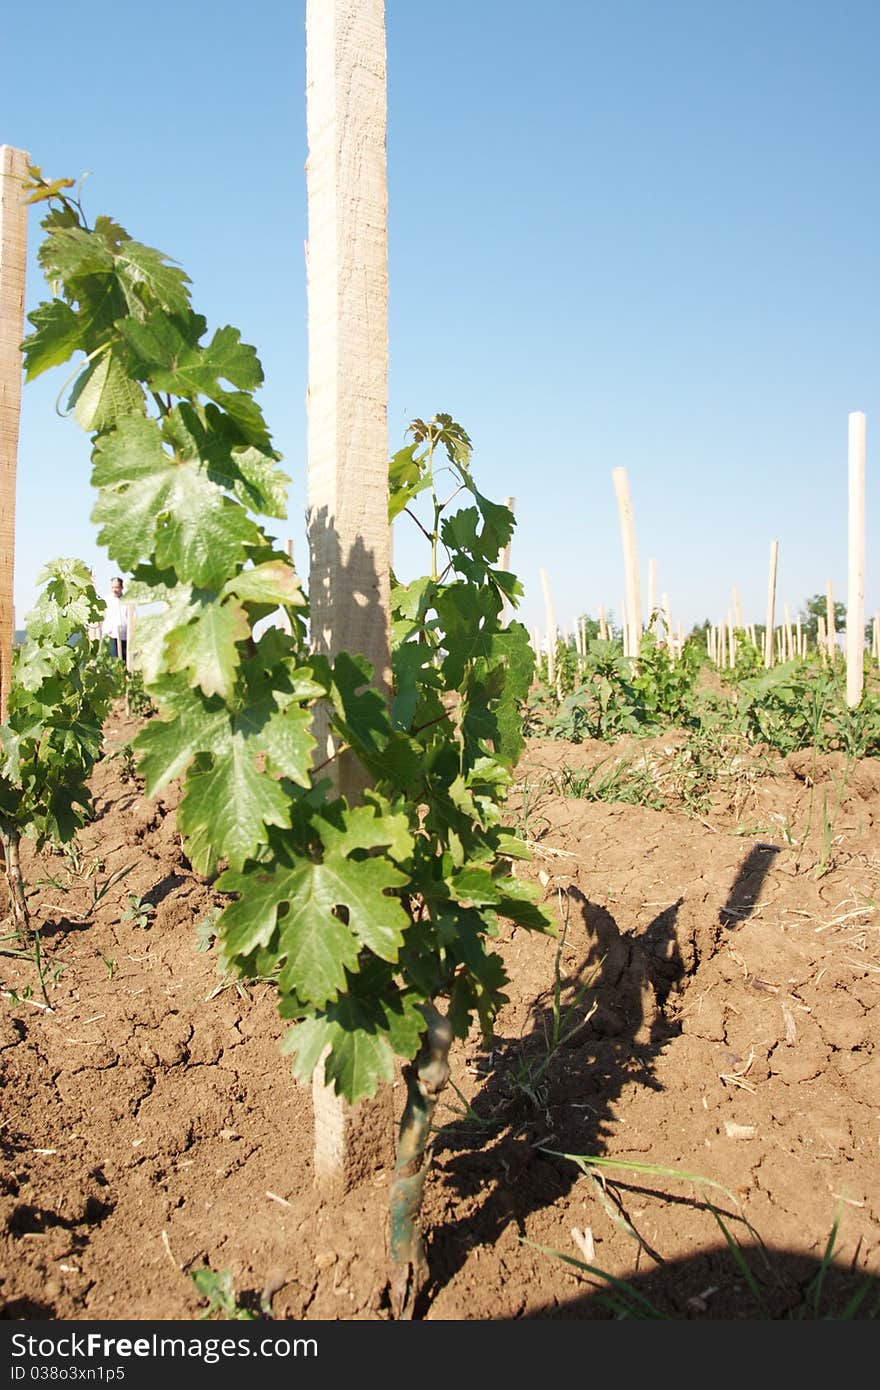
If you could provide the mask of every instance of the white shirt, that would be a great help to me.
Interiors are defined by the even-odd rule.
[[[106,611],[103,622],[103,631],[105,636],[123,641],[127,640],[128,618],[128,605],[118,596],[112,593],[106,598]]]

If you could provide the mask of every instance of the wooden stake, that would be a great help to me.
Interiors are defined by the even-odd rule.
[[[498,564],[499,569],[506,572],[510,572],[510,566],[512,538],[500,553]],[[502,624],[506,626],[514,612],[512,606],[505,600],[502,611],[501,618]],[[512,513],[515,508],[515,497],[506,497],[505,504]]]
[[[774,659],[774,639],[775,603],[778,557],[778,541],[774,540],[770,547],[770,555],[768,585],[767,618],[766,623],[764,661],[765,669],[772,667]]]
[[[832,581],[828,579],[826,587],[826,624],[828,657],[833,661],[837,650],[836,623],[836,615]]]
[[[668,596],[665,592],[661,599],[661,604],[665,629],[665,640],[670,652],[672,649],[672,625],[671,614]]]
[[[743,630],[743,618],[738,589],[736,586],[733,586],[732,592],[736,629]]]
[[[386,700],[390,690],[389,619],[390,526],[388,522],[386,80],[384,0],[306,0],[306,28],[308,248],[308,523],[310,562],[311,645],[316,652],[332,655],[345,650],[365,655],[374,668],[373,685]],[[390,1087],[383,1088],[375,1102],[350,1108],[323,1084],[323,1065],[320,1061],[313,1077],[315,1180],[321,1187],[345,1191],[374,1167],[391,1161],[392,1147],[377,1137],[394,1135]],[[356,760],[343,752],[327,766],[336,790],[354,802],[360,801],[367,779]],[[326,715],[316,725],[318,762],[336,753]]]
[[[822,666],[827,665],[828,657],[827,629],[825,620],[823,616],[819,615],[817,619],[817,644],[821,657]]]
[[[875,661],[880,662],[880,614],[875,614],[873,621],[872,634],[873,638],[872,649]]]
[[[625,468],[619,467],[612,470],[612,477],[617,498],[624,558],[626,581],[626,591],[627,629],[629,633],[629,650],[626,654],[637,657],[642,633],[640,588],[636,537],[628,478]]]
[[[608,641],[608,631],[604,606],[600,606],[598,612],[599,634],[599,639],[603,641]]]
[[[783,645],[784,660],[789,661],[793,658],[794,653],[791,620],[789,604],[786,600],[783,605],[784,622],[783,629],[784,636]]]
[[[657,606],[656,599],[656,563],[655,559],[649,559],[648,566],[648,622],[650,631],[654,629]]]
[[[542,568],[539,571],[545,603],[545,609],[547,640],[547,682],[550,687],[554,686],[555,665],[556,629],[548,578],[546,570]]]
[[[804,659],[805,655],[805,634],[803,630],[800,615],[797,616],[796,623],[797,645],[797,654],[800,659]]]
[[[864,679],[865,573],[865,448],[866,420],[863,412],[851,412],[848,418],[848,462],[849,484],[848,539],[848,572],[846,646],[846,668],[847,702],[850,707],[857,707],[862,698]]]
[[[16,477],[21,404],[22,364],[20,345],[23,335],[27,228],[27,209],[22,188],[30,158],[26,152],[3,144],[0,148],[0,721],[5,723],[8,713],[14,639],[14,572]]]
[[[509,572],[510,565],[512,538],[503,549],[499,558],[499,567],[502,571]],[[506,507],[513,513],[515,509],[515,497],[507,497],[505,500]]]

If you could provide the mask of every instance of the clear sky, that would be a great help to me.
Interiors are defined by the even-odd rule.
[[[832,580],[836,598],[847,598],[847,414],[867,414],[867,615],[880,608],[876,468],[880,438],[880,82],[880,4],[868,0],[446,0],[388,0],[389,450],[400,447],[409,418],[448,410],[472,435],[476,476],[489,496],[517,500],[511,564],[526,588],[520,615],[530,628],[544,623],[539,568],[547,568],[558,623],[605,605],[619,612],[625,577],[611,469],[627,468],[638,538],[644,603],[650,558],[676,621],[725,618],[737,585],[746,621],[764,621],[770,541],[779,540],[778,608],[795,610]],[[83,192],[89,217],[104,212],[181,263],[193,280],[193,303],[213,328],[230,322],[257,348],[267,377],[260,401],[291,483],[289,521],[274,526],[305,562],[307,324],[303,244],[306,237],[305,0],[61,4],[46,0],[4,11],[0,142],[25,149],[50,177],[89,175]],[[54,410],[62,369],[24,388],[17,495],[16,618],[21,626],[43,561],[64,554],[87,559],[104,591],[115,568],[93,542],[88,437]],[[27,309],[47,295],[36,261],[40,212],[30,210]],[[398,530],[394,558],[404,578],[417,573],[419,546]]]

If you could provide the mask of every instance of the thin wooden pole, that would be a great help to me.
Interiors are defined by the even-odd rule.
[[[786,600],[783,605],[784,621],[784,640],[783,644],[784,660],[789,662],[794,656],[794,646],[789,604]]]
[[[827,664],[828,658],[828,653],[827,630],[825,619],[821,614],[817,619],[817,644],[821,657],[821,662],[823,666]]]
[[[663,593],[661,601],[665,631],[665,639],[668,647],[672,650],[672,624],[669,600],[667,594]]]
[[[308,321],[308,525],[310,560],[311,643],[316,652],[332,655],[345,650],[362,653],[374,667],[373,687],[387,700],[390,692],[389,617],[390,529],[388,522],[386,76],[384,0],[306,0],[306,46],[308,245],[307,249]],[[381,1164],[391,1158],[390,1146],[380,1157],[376,1135],[394,1134],[390,1087],[365,1106],[348,1107],[323,1082],[323,1060],[313,1078],[315,1180],[322,1187],[346,1191],[364,1170],[365,1150]],[[359,764],[344,751],[327,766],[335,788],[351,802],[360,801],[367,780]],[[316,726],[318,762],[336,753],[326,717]]]
[[[733,606],[734,610],[736,629],[743,630],[743,617],[739,593],[737,586],[733,586],[732,591]]]
[[[599,632],[599,639],[603,641],[608,641],[608,630],[604,606],[599,606],[598,612]]]
[[[545,569],[540,568],[539,573],[541,581],[545,605],[545,610],[547,641],[547,684],[552,687],[554,683],[555,669],[556,628],[548,577]]]
[[[511,555],[512,538],[503,549],[499,557],[499,569],[505,572],[509,572]],[[511,605],[505,600],[503,607],[501,619],[503,625],[507,625],[513,612]],[[511,496],[505,499],[505,504],[512,513],[515,509],[515,498]]]
[[[509,571],[510,565],[512,538],[503,549],[499,558],[499,568],[503,571]],[[515,497],[506,497],[505,504],[510,511],[514,513],[515,507]]]
[[[865,476],[866,420],[863,412],[851,412],[848,418],[848,462],[849,484],[848,535],[848,576],[846,642],[846,668],[847,702],[850,707],[856,707],[861,702],[864,680],[865,572]]]
[[[640,588],[636,537],[629,484],[626,469],[620,466],[611,471],[618,504],[626,579],[626,606],[628,618],[627,627],[629,634],[628,655],[637,657],[642,633]]]
[[[16,477],[21,404],[22,364],[20,345],[23,335],[27,228],[27,208],[21,187],[31,157],[24,151],[5,145],[0,147],[0,722],[5,722],[8,714],[14,639],[14,572]]]
[[[835,604],[832,581],[828,579],[826,586],[826,623],[827,645],[829,659],[834,660],[837,649]]]
[[[772,667],[774,660],[774,638],[775,604],[779,543],[775,540],[771,542],[768,581],[767,618],[766,623],[764,661],[765,669]]]
[[[875,661],[880,662],[880,614],[875,614],[873,619],[872,638],[873,636],[872,650]]]
[[[656,592],[656,560],[652,558],[648,563],[648,621],[650,630],[654,630],[657,607]]]

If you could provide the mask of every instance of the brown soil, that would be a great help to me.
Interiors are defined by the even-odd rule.
[[[518,871],[539,881],[564,933],[561,942],[503,929],[499,942],[512,980],[491,1051],[476,1037],[454,1051],[453,1086],[444,1095],[423,1212],[431,1281],[416,1314],[427,1319],[612,1318],[600,1280],[549,1252],[592,1264],[635,1288],[666,1316],[679,1319],[838,1315],[868,1274],[880,1273],[880,915],[880,763],[800,756],[729,758],[707,804],[696,803],[680,738],[644,744],[576,746],[532,740],[519,770],[513,808],[535,856]],[[29,883],[48,878],[30,900],[43,934],[50,1011],[44,1008],[32,961],[1,957],[0,1065],[4,1102],[0,1142],[0,1319],[194,1319],[205,1306],[189,1274],[200,1265],[230,1271],[239,1299],[280,1319],[388,1319],[386,1255],[388,1151],[343,1199],[319,1201],[313,1184],[311,1095],[290,1078],[270,985],[239,987],[218,977],[215,950],[197,950],[196,928],[215,902],[210,885],[190,871],[176,831],[173,793],[151,803],[118,757],[106,756],[93,775],[96,818],[81,834],[78,866],[58,853],[24,854]],[[612,757],[645,769],[666,809],[573,798],[567,769],[609,772]],[[107,726],[108,755],[124,746],[137,726],[119,709]],[[838,1216],[837,1244],[817,1301],[807,1296]],[[602,1156],[620,1165],[592,1175],[565,1155]],[[154,908],[144,926],[124,915],[132,894]],[[639,1172],[628,1163],[682,1170],[692,1179]],[[714,1208],[747,1264],[732,1256]],[[877,1316],[873,1289],[857,1315]]]

